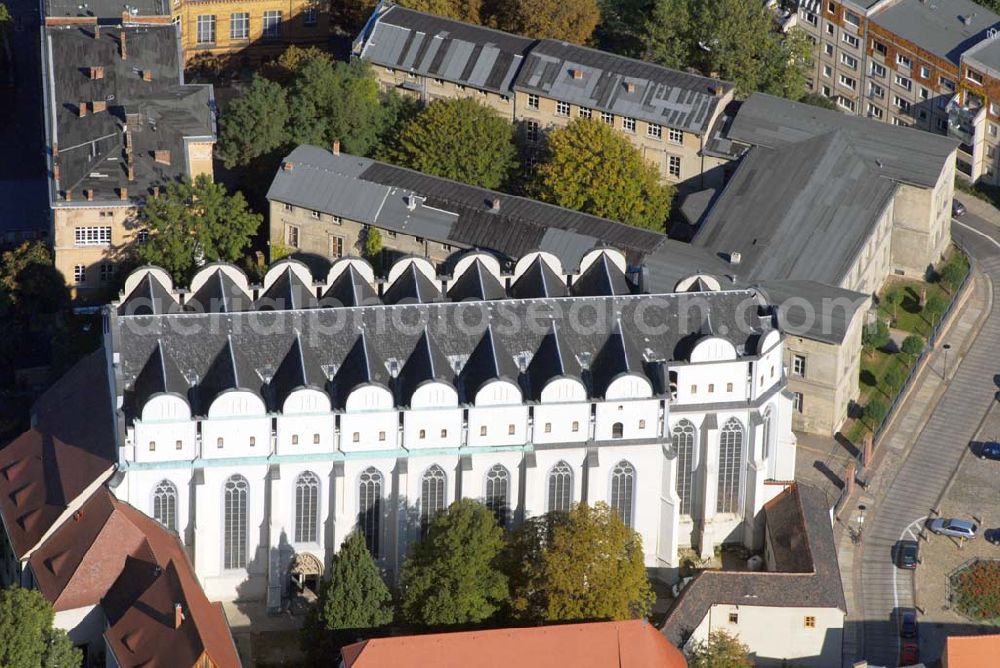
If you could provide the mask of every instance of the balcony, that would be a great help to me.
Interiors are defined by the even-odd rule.
[[[971,145],[975,143],[976,127],[981,125],[985,117],[985,107],[974,103],[962,105],[958,103],[958,95],[949,102],[947,109],[948,113],[948,135],[958,139],[963,143]]]

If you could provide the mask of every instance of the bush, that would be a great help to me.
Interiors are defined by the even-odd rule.
[[[899,367],[900,366],[892,365],[886,372],[883,379],[886,386],[890,392],[894,392],[900,388],[905,379],[903,372]]]
[[[953,291],[962,283],[968,270],[960,263],[952,260],[942,267],[940,272],[939,279],[949,292]]]
[[[865,326],[862,336],[863,345],[867,348],[874,349],[878,349],[882,348],[888,344],[891,338],[888,326],[884,320],[878,319],[876,322]]]
[[[903,353],[912,356],[917,356],[923,351],[925,342],[923,338],[917,335],[909,335],[902,343],[901,349]]]
[[[877,397],[873,397],[866,405],[864,409],[864,417],[869,420],[873,428],[877,427],[885,417],[888,411],[886,404]]]
[[[955,596],[955,607],[969,617],[979,620],[991,620],[1000,617],[1000,561],[990,560],[979,560],[955,574],[951,578],[951,583]]]
[[[924,310],[930,318],[932,323],[935,323],[942,315],[948,307],[948,301],[941,295],[936,293],[929,296],[925,305]]]

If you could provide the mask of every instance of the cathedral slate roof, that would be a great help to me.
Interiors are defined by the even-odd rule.
[[[290,308],[297,309],[317,307],[317,299],[311,286],[306,284],[291,268],[287,266],[257,300],[256,309],[261,310],[279,308]],[[280,304],[280,307],[275,307],[275,303]]]
[[[185,305],[186,309],[201,312],[229,312],[251,310],[254,305],[248,294],[224,271],[218,269],[211,274],[203,285],[187,301]]]
[[[448,290],[448,298],[454,301],[460,301],[468,299],[479,300],[485,300],[502,299],[506,297],[506,291],[500,282],[483,264],[481,260],[475,259],[451,284]]]
[[[510,295],[515,298],[522,299],[529,298],[564,297],[569,294],[564,279],[554,272],[546,261],[540,257],[536,257],[524,272],[511,286]]]
[[[443,300],[443,296],[437,286],[421,271],[417,268],[415,264],[411,263],[386,290],[383,295],[383,301],[387,304],[426,303]]]
[[[571,287],[572,295],[617,295],[630,294],[633,290],[624,273],[606,254],[602,254],[591,263],[580,277],[576,279]]]
[[[373,288],[354,266],[349,266],[338,275],[323,294],[322,300],[323,306],[356,306],[369,305],[381,303]]]

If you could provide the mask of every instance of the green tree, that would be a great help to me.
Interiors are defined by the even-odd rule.
[[[482,0],[400,0],[397,4],[411,9],[470,23],[481,23]]]
[[[888,326],[884,320],[878,318],[874,323],[866,324],[862,333],[862,342],[864,347],[870,350],[877,350],[886,346],[889,342],[891,338],[890,332]]]
[[[948,304],[947,300],[940,294],[935,292],[928,297],[924,307],[924,311],[930,319],[930,324],[936,324],[947,308]]]
[[[4,3],[0,3],[0,28],[4,28],[6,25],[10,23],[12,19],[8,9]]]
[[[541,39],[545,38],[583,44],[590,38],[601,18],[601,13],[596,0],[505,0],[496,4],[496,14],[491,17],[491,23],[501,30],[533,38]]]
[[[885,417],[888,410],[886,405],[879,397],[871,397],[864,408],[864,416],[869,422],[872,428],[875,429]]]
[[[894,364],[886,370],[883,380],[888,391],[888,395],[894,393],[902,384],[905,379],[902,371],[898,365]]]
[[[644,228],[663,231],[673,195],[671,187],[660,182],[658,170],[647,163],[632,144],[606,124],[590,119],[575,119],[567,127],[554,130],[549,136],[546,159],[537,167],[536,179],[532,186],[536,197],[540,200]]]
[[[481,503],[467,498],[455,502],[445,511],[438,513],[427,528],[425,537],[413,548],[402,569],[402,612],[408,622],[426,625],[450,625],[481,622],[492,617],[507,604],[509,596],[507,578],[498,566],[498,559],[504,544],[504,536],[491,511]]]
[[[645,49],[645,59],[663,66],[678,69],[686,67],[690,63],[692,43],[690,39],[691,21],[691,0],[654,0],[651,12],[644,28],[643,41]]]
[[[199,260],[232,262],[237,261],[262,222],[262,217],[249,211],[242,193],[237,192],[230,197],[222,184],[215,183],[206,175],[199,175],[193,183],[189,179],[168,183],[160,197],[146,199],[144,206],[139,209],[137,226],[149,230],[148,240],[138,245],[138,254],[141,261],[158,265],[167,270],[179,284],[185,284]]]
[[[395,142],[384,150],[381,157],[404,167],[481,187],[497,189],[517,165],[517,148],[514,142],[513,125],[496,112],[471,98],[435,100],[402,127]]]
[[[357,35],[375,9],[376,0],[341,0],[330,4],[331,21],[349,35]]]
[[[364,535],[356,530],[347,536],[333,560],[328,579],[322,584],[316,605],[310,610],[302,630],[302,647],[316,660],[330,656],[331,650],[352,639],[349,633],[353,631],[369,630],[390,624],[393,620],[392,596],[381,575],[377,566],[366,545]]]
[[[902,343],[901,350],[904,354],[914,357],[920,354],[924,348],[924,340],[920,335],[912,334],[914,335],[907,336]]]
[[[369,227],[366,232],[365,237],[365,254],[369,261],[374,264],[381,254],[383,247],[383,238],[380,230],[374,227]]]
[[[261,69],[261,74],[268,79],[283,85],[288,85],[296,78],[306,63],[315,60],[331,64],[333,59],[331,54],[317,47],[300,47],[296,45],[291,45],[279,56],[277,60],[263,65]]]
[[[261,156],[269,153],[286,144],[289,138],[286,128],[289,118],[289,110],[285,90],[281,85],[261,76],[255,76],[250,86],[243,95],[229,103],[220,119],[220,130],[219,153],[227,169],[246,165]]]
[[[940,281],[946,288],[949,292],[953,292],[964,280],[967,269],[961,264],[954,261],[950,261],[942,267],[940,274]]]
[[[798,100],[803,103],[814,106],[831,110],[839,110],[834,100],[819,93],[808,93]]]
[[[735,637],[723,631],[715,631],[710,633],[707,641],[701,641],[695,644],[688,657],[688,668],[752,668],[753,664],[749,648]]]
[[[900,290],[888,290],[883,299],[886,305],[892,307],[893,320],[895,321],[898,316],[898,307],[902,304],[904,297],[904,293]]]
[[[651,0],[597,0],[602,18],[591,40],[602,50],[633,58],[644,58],[645,47],[644,43],[647,18],[653,10],[655,3]]]
[[[81,652],[75,648],[63,630],[53,628],[54,613],[52,607],[38,590],[15,587],[0,590],[0,665],[4,668],[63,668],[79,666],[82,660]]]
[[[513,569],[512,609],[514,616],[531,621],[546,621],[596,619],[632,619],[648,614],[654,597],[646,575],[640,535],[623,524],[616,511],[602,502],[592,507],[580,503],[565,514],[551,514],[543,520],[526,523],[512,541],[512,552],[505,560],[506,567]]]
[[[10,313],[21,323],[30,323],[36,315],[55,313],[68,304],[69,296],[66,286],[66,280],[54,266],[52,254],[47,245],[40,241],[23,243],[19,246],[3,253],[0,263],[0,307]]]

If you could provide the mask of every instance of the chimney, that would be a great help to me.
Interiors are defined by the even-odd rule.
[[[490,209],[493,211],[499,211],[500,209],[500,199],[498,198],[493,198],[490,203]]]
[[[81,118],[87,115],[87,102],[80,102],[78,106],[78,116]]]
[[[142,73],[142,80],[146,82],[148,82],[152,81],[152,74],[151,70],[143,70]]]
[[[91,80],[97,80],[104,79],[105,72],[103,66],[91,66],[89,69],[89,76]]]
[[[65,201],[72,201],[72,190],[66,190],[64,193],[64,197]]]
[[[121,187],[118,189],[119,191],[120,200],[125,201],[128,199],[128,189],[125,187]]]
[[[154,160],[156,163],[165,165],[169,166],[171,163],[171,155],[169,150],[160,149],[154,151]]]
[[[284,162],[282,167],[284,172],[289,172],[293,170],[294,166],[294,165],[291,161],[287,161],[285,162]]]
[[[126,36],[126,32],[124,26],[123,26],[121,30],[120,37],[120,51],[122,60],[127,60]]]
[[[738,251],[733,251],[730,253],[729,260],[731,265],[739,265],[741,262],[741,253]]]
[[[160,193],[160,187],[158,186],[153,186],[152,190],[152,194],[154,199],[158,198]]]
[[[94,197],[94,190],[92,189],[87,189],[83,192],[85,192],[86,199],[89,201],[93,201]]]
[[[128,167],[128,181],[132,182],[135,181],[135,172],[133,163],[129,162]]]
[[[340,143],[339,138],[338,140],[334,140],[332,144],[332,153],[335,155],[340,155]]]
[[[630,81],[626,82],[625,86],[628,93],[634,93],[636,89],[635,83]]]
[[[58,182],[60,179],[60,171],[61,173],[60,166],[56,163],[53,167],[53,175],[54,179]]]
[[[100,26],[99,24],[95,24],[94,34],[94,38],[96,39],[100,39]]]
[[[175,630],[180,628],[181,624],[185,619],[182,609],[182,605],[179,603],[174,603],[174,610],[175,613],[174,618],[174,626]]]
[[[724,93],[724,88],[720,85],[715,85],[712,91],[713,93],[716,97],[721,97]]]
[[[91,105],[92,112],[95,113],[106,111],[107,107],[107,102],[104,100],[94,100]]]
[[[582,70],[574,68],[571,73],[573,79],[576,80],[580,80],[583,78],[583,74]]]

